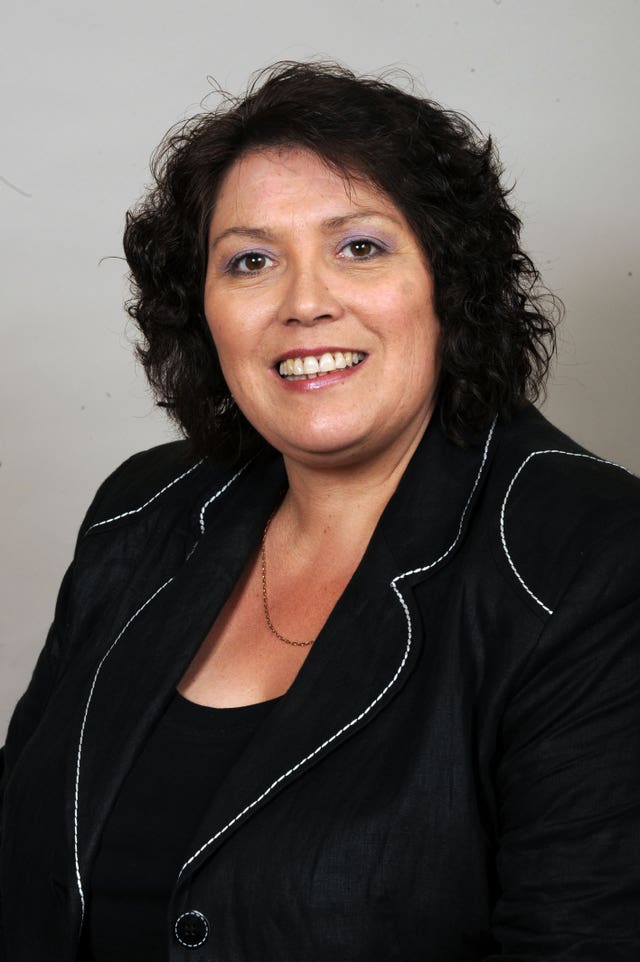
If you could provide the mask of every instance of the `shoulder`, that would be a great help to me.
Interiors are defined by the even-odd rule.
[[[609,520],[612,514],[640,509],[640,480],[626,467],[599,456],[582,447],[552,424],[537,410],[529,408],[503,429],[498,439],[496,461],[502,487],[501,512],[522,523],[534,515],[559,533],[581,524],[590,516],[595,522],[605,512]]]
[[[618,566],[625,555],[629,563],[638,555],[640,528],[640,480],[624,467],[602,458],[583,448],[548,422],[539,412],[530,407],[501,430],[498,438],[493,469],[493,509],[499,541],[498,551],[510,577],[538,610],[551,614],[568,584],[585,563]]]
[[[188,441],[180,440],[159,445],[132,455],[107,477],[100,486],[85,517],[81,530],[81,535],[93,530],[132,520],[160,507],[164,510],[190,506],[219,479],[223,482],[225,477],[232,472],[229,468],[195,456]]]

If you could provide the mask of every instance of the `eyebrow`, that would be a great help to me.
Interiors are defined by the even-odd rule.
[[[329,231],[339,229],[347,225],[351,222],[367,219],[375,218],[388,220],[399,226],[404,226],[401,220],[394,216],[372,208],[367,208],[332,218],[322,222],[322,228]],[[246,226],[234,226],[224,230],[215,236],[211,242],[210,247],[211,252],[223,240],[230,236],[250,237],[268,242],[275,239],[274,234],[265,228]]]
[[[404,226],[402,222],[399,218],[373,208],[365,208],[358,211],[349,213],[345,215],[332,218],[324,222],[323,226],[329,229],[336,229],[344,226],[353,221],[375,218],[387,220],[392,222],[399,226]]]
[[[260,239],[261,240],[270,241],[274,239],[272,233],[263,228],[255,227],[235,226],[224,230],[215,236],[210,245],[210,250],[212,250],[223,240],[229,236],[243,236]]]

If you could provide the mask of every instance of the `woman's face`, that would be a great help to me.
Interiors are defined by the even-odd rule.
[[[378,457],[400,458],[416,446],[431,416],[438,377],[439,324],[433,308],[433,282],[423,253],[405,218],[391,200],[372,185],[346,181],[306,149],[273,149],[250,152],[235,163],[222,183],[210,227],[208,265],[205,289],[205,312],[227,384],[241,410],[258,432],[287,458],[310,464],[349,465]]]

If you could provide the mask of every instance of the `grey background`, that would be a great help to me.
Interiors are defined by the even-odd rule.
[[[638,362],[640,350],[637,304],[639,265],[637,168],[639,159],[637,47],[640,11],[637,0],[348,0],[213,3],[166,0],[49,3],[25,0],[4,9],[0,34],[2,143],[0,174],[2,321],[0,500],[3,559],[0,640],[0,739],[12,706],[27,681],[51,617],[55,596],[84,510],[100,480],[130,453],[171,437],[171,430],[154,409],[130,350],[134,334],[123,315],[124,265],[120,258],[124,213],[148,182],[148,155],[171,123],[194,112],[210,89],[208,74],[233,91],[240,91],[252,71],[277,59],[333,58],[363,72],[405,66],[432,97],[471,116],[499,145],[517,208],[526,222],[525,245],[568,308],[546,413],[558,424],[596,452],[640,471]]]

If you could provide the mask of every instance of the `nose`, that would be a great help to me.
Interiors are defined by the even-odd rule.
[[[342,307],[327,272],[316,264],[299,264],[291,264],[286,277],[280,309],[280,319],[287,324],[299,324],[305,326],[312,326],[318,323],[336,320],[342,314]]]

